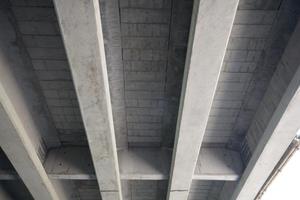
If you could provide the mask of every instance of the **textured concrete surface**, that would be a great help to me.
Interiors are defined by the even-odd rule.
[[[159,146],[162,141],[162,122],[164,111],[164,95],[167,62],[168,58],[169,29],[171,16],[171,0],[149,1],[138,1],[120,0],[120,12],[122,43],[122,51],[124,70],[125,97],[126,109],[126,114],[129,146]]]
[[[11,1],[13,13],[23,40],[27,52],[37,76],[44,95],[57,130],[59,133],[59,138],[62,144],[68,145],[69,144],[78,145],[87,144],[84,129],[76,96],[68,63],[59,29],[55,12],[52,1],[51,0],[41,1]]]
[[[132,147],[147,147],[172,149],[175,137],[175,131],[189,31],[193,0],[99,0],[100,4],[108,75],[116,142],[119,149],[125,150]],[[249,131],[249,126],[253,130],[254,116],[263,97],[277,68],[279,60],[293,31],[299,15],[299,0],[240,0],[233,28],[227,48],[226,54],[204,137],[204,147],[224,147],[241,153],[242,160],[247,164],[261,137],[260,131]],[[58,142],[64,146],[87,146],[87,140],[67,58],[52,0],[9,0],[12,20],[15,24],[16,31],[20,33],[22,51],[26,53],[24,57],[30,67],[34,69],[35,76],[38,81],[36,85],[42,90],[41,99],[46,103],[58,135],[53,134]],[[164,199],[168,184],[155,181],[129,181],[123,184],[125,189],[123,193],[125,199],[130,200],[147,199]],[[228,182],[203,181],[199,182],[194,182],[188,199],[217,199],[222,187],[227,188]],[[100,193],[95,181],[88,182],[76,180],[71,185],[79,191],[73,198],[90,199],[99,199]],[[260,121],[265,122],[266,118],[262,116]],[[43,141],[49,146],[50,140]]]
[[[298,104],[300,100],[300,69],[299,64],[300,60],[298,54],[300,46],[300,40],[299,36],[300,30],[300,24],[298,23],[281,58],[276,69],[265,94],[261,102],[249,129],[246,136],[247,142],[253,154],[238,185],[237,186],[233,195],[232,199],[242,200],[247,199],[253,199],[260,190],[264,183],[292,142],[300,128],[300,112]]]
[[[122,195],[118,161],[116,140],[114,128],[113,117],[106,61],[104,42],[100,12],[100,8],[98,0],[86,1],[71,1],[55,0],[55,6],[66,50],[68,56],[74,84],[78,98],[91,154],[101,194],[103,200],[122,200]]]
[[[207,126],[209,115],[212,105],[218,82],[220,73],[226,50],[227,45],[233,25],[234,20],[238,4],[238,0],[232,0],[224,2],[219,0],[211,2],[210,0],[194,1],[193,13],[189,37],[182,88],[174,145],[173,156],[170,175],[167,200],[184,200],[188,198],[189,189],[192,182],[192,177],[197,161],[198,156],[200,151]]]

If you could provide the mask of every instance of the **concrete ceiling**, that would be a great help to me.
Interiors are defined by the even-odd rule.
[[[124,200],[160,200],[167,199],[169,174],[171,162],[170,152],[175,149],[177,120],[186,63],[190,27],[193,10],[193,0],[99,0],[109,88],[114,130],[119,157],[133,156],[132,161],[148,167],[150,172],[157,172],[158,176],[167,176],[159,179],[147,179],[148,174],[143,172],[137,180],[122,177],[124,173],[120,159],[121,182]],[[245,169],[259,142],[263,134],[252,135],[249,131],[272,79],[298,22],[300,4],[295,0],[240,0],[233,24],[209,114],[201,148],[222,148],[238,154],[243,163],[240,169]],[[41,135],[42,145],[39,155],[45,168],[50,161],[52,168],[46,170],[48,174],[51,170],[56,172],[60,170],[72,177],[86,175],[86,167],[90,169],[87,177],[69,180],[67,184],[73,199],[91,200],[96,199],[108,200],[99,189],[93,168],[94,156],[87,138],[88,132],[82,116],[85,108],[79,106],[81,99],[78,88],[74,85],[75,79],[70,60],[70,53],[66,53],[66,40],[61,31],[54,4],[51,0],[10,0],[1,8],[8,15],[16,35],[16,46],[20,49],[22,60],[34,73],[37,90],[41,91],[40,97],[47,120],[55,129],[52,135],[58,141],[54,143]],[[228,183],[237,184],[238,181],[231,181],[224,179],[192,180],[188,200],[221,200]],[[21,180],[11,180],[18,176],[8,158],[0,152],[0,177],[10,177],[0,183],[14,199],[34,199]],[[49,154],[59,148],[62,155],[68,153],[66,148],[83,148],[72,153],[73,157],[54,156],[51,161]],[[155,149],[152,153],[136,153],[140,149]],[[5,171],[9,171],[13,176],[1,176]],[[18,190],[24,197],[11,195]],[[83,164],[73,158],[87,159]],[[55,180],[62,174],[57,172]],[[68,172],[74,167],[74,174]],[[161,169],[167,169],[166,172],[161,173]],[[152,161],[159,157],[161,161]],[[168,152],[166,157],[161,152]],[[214,164],[215,160],[209,160]]]

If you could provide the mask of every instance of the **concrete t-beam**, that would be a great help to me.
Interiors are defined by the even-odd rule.
[[[253,200],[256,196],[261,188],[284,153],[295,137],[300,127],[300,59],[299,55],[300,49],[300,24],[299,21],[293,34],[290,39],[266,92],[246,136],[246,140],[249,146],[254,150],[251,158],[231,198],[233,200]],[[256,145],[256,140],[258,141]]]
[[[118,162],[111,103],[109,88],[106,62],[102,29],[99,2],[98,0],[55,0],[54,2],[67,54],[71,69],[73,80],[77,94],[91,153],[96,174],[98,181],[101,194],[103,200],[118,200],[122,199],[121,192],[121,187]]]
[[[181,97],[180,105],[177,124],[170,178],[168,192],[167,200],[184,200],[188,198],[189,189],[191,184],[199,153],[206,127],[217,83],[231,30],[238,4],[238,0],[231,0],[227,1],[219,0],[214,1],[208,0],[195,0],[188,45]]]
[[[44,159],[46,148],[44,143],[47,137],[43,133],[50,130],[45,126],[45,121],[40,119],[44,118],[43,111],[40,107],[40,102],[37,102],[36,86],[32,85],[32,72],[29,67],[25,65],[22,52],[17,43],[18,38],[8,13],[0,8],[0,27],[2,27],[0,34],[0,139],[0,145],[14,167],[34,198],[37,199],[54,200],[63,199],[57,192],[54,186],[46,173],[42,163]],[[55,131],[51,134],[55,135]]]

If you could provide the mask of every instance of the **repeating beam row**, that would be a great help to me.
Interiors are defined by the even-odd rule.
[[[202,142],[204,135],[212,103],[223,61],[229,37],[232,27],[238,3],[238,0],[231,0],[227,1],[219,0],[214,1],[208,0],[195,0],[189,38],[185,67],[179,112],[174,146],[174,150],[167,199],[172,200],[184,200],[188,199],[188,195]]]
[[[125,150],[118,151],[120,170],[120,176],[121,180],[167,180],[169,176],[171,157],[172,152],[169,150],[148,148],[150,149],[140,148]],[[95,180],[96,178],[88,147],[66,147],[51,150],[48,155],[44,165],[48,175],[51,179],[66,180]],[[200,153],[196,168],[192,178],[195,180],[214,180],[237,181],[242,171],[242,164],[238,153],[233,151],[222,148],[203,148]],[[0,180],[6,180],[15,179],[18,177],[13,172],[3,171],[0,174]]]
[[[101,26],[99,3],[97,0],[78,0],[72,1],[55,0],[55,3],[77,93],[87,134],[92,157],[90,159],[88,148],[65,148],[55,149],[50,152],[43,167],[40,151],[44,147],[41,143],[41,133],[30,110],[31,106],[25,103],[23,93],[11,67],[23,65],[16,49],[10,48],[15,39],[15,34],[10,34],[13,29],[6,18],[1,18],[0,23],[9,28],[7,32],[1,32],[0,52],[1,56],[0,75],[0,144],[35,199],[63,199],[63,191],[55,188],[55,180],[66,179],[97,179],[100,187],[103,200],[122,199],[120,180],[165,180],[170,177],[168,193],[168,199],[181,200],[187,199],[190,186],[193,179],[202,180],[219,180],[234,181],[238,179],[242,169],[238,153],[224,149],[212,148],[204,148],[200,151],[203,138],[225,51],[236,11],[238,0],[232,0],[225,2],[220,0],[212,1],[207,0],[195,1],[183,84],[183,88],[174,149],[173,158],[170,151],[162,149],[134,149],[119,151],[117,155],[110,100]],[[292,140],[299,128],[300,120],[299,106],[300,96],[299,86],[300,80],[300,61],[297,53],[300,49],[299,26],[298,26],[282,58],[281,65],[287,65],[295,69],[279,102],[266,127],[254,153],[239,183],[235,189],[232,199],[252,200]],[[17,178],[16,175],[5,172],[0,172],[0,179]],[[274,90],[272,84],[281,73],[275,74],[264,99],[269,98],[270,90]]]

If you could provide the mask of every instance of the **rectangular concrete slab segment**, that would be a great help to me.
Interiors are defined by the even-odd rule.
[[[169,173],[170,164],[171,156],[171,151],[162,149],[163,150],[151,148],[134,148],[136,149],[125,150],[119,151],[119,159],[121,179],[124,180],[164,180],[168,179]]]
[[[187,53],[180,105],[177,124],[176,133],[170,179],[167,199],[171,200],[178,199],[172,192],[177,191],[185,191],[188,193],[192,180],[193,174],[197,161],[205,130],[217,83],[229,37],[232,27],[238,3],[238,0],[231,0],[227,1],[219,0],[214,1],[208,0],[194,1],[194,7],[189,38],[188,50]],[[186,196],[180,199],[187,199]]]
[[[113,192],[117,194],[114,199],[122,199],[121,194],[121,188],[118,163],[115,136],[113,123],[111,102],[108,84],[108,79],[104,48],[104,44],[103,37],[100,14],[100,9],[98,0],[55,0],[54,2],[60,25],[74,83],[78,98],[81,112],[83,119],[95,169],[101,193],[103,192],[102,198],[105,200],[110,199],[110,195],[106,195],[105,191]]]
[[[229,150],[222,148],[202,148],[199,155],[195,170],[193,177],[193,180],[216,180],[235,181],[239,179],[241,172],[242,174],[243,165],[241,161],[239,153],[234,151]]]
[[[261,111],[263,110],[267,113],[271,113],[270,118],[261,129],[255,129],[262,135],[244,172],[231,198],[233,200],[250,200],[254,199],[278,162],[296,135],[297,132],[300,128],[300,59],[299,55],[300,47],[300,24],[299,22],[285,50],[267,90],[263,99],[259,107],[252,124],[249,129],[247,135],[251,134],[251,130],[256,126],[255,121],[262,121],[262,115]],[[279,98],[277,105],[273,108],[269,102],[275,103],[276,101],[275,97]]]

